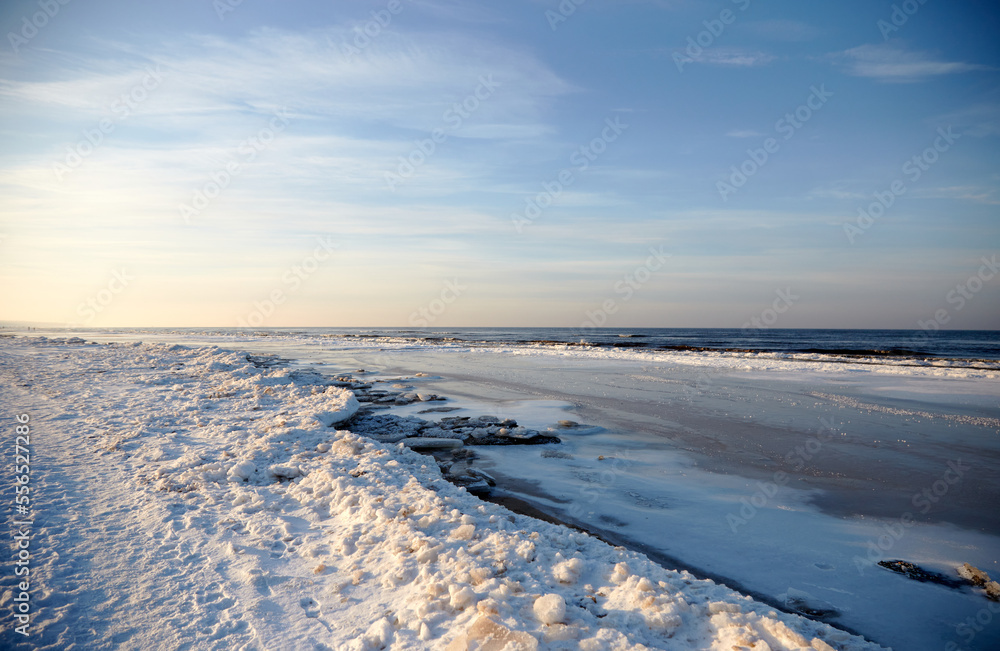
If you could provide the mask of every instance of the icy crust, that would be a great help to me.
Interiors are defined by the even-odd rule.
[[[798,371],[806,370],[824,373],[870,373],[874,375],[896,375],[918,377],[978,378],[1000,379],[1000,363],[991,361],[935,360],[897,360],[881,358],[843,358],[825,354],[708,352],[665,351],[632,349],[590,349],[568,346],[518,346],[520,347],[470,349],[470,351],[498,352],[526,356],[563,356],[576,358],[607,359],[677,364],[698,367],[753,371]]]
[[[326,456],[286,494],[314,511],[317,523],[337,522],[324,563],[355,569],[355,577],[380,587],[377,610],[391,610],[392,616],[374,623],[361,639],[352,641],[346,648],[420,648],[420,642],[447,641],[446,649],[503,649],[509,641],[524,649],[546,648],[619,649],[664,648],[844,649],[880,648],[826,626],[774,611],[722,586],[659,567],[638,554],[611,547],[587,535],[517,515],[482,501],[442,481],[434,465],[421,455],[339,431]]]
[[[137,383],[165,388],[170,392],[160,396],[165,405],[177,405],[183,418],[174,424],[197,428],[201,437],[212,444],[178,446],[167,443],[172,439],[177,440],[177,430],[158,441],[144,441],[137,453],[139,459],[155,464],[155,470],[142,471],[139,476],[161,490],[192,490],[206,483],[250,481],[257,483],[279,478],[288,479],[298,476],[297,462],[315,453],[316,446],[329,435],[322,429],[347,420],[357,412],[359,404],[352,392],[332,385],[324,385],[320,376],[281,369],[265,370],[248,363],[246,355],[212,349],[186,349],[180,346],[147,346],[148,363],[155,366],[158,362],[157,352],[173,354],[170,375],[138,375]],[[141,431],[137,430],[118,435],[110,432],[105,442],[114,450]]]
[[[434,461],[398,443],[387,444],[326,425],[346,420],[358,407],[351,392],[327,384],[318,376],[253,366],[244,355],[215,349],[140,344],[93,346],[62,342],[67,374],[46,388],[100,456],[132,476],[136,494],[165,506],[181,498],[192,512],[169,525],[178,538],[215,543],[220,555],[208,562],[231,577],[223,592],[234,595],[230,618],[248,623],[229,639],[223,631],[197,643],[203,648],[446,649],[450,651],[540,649],[616,650],[621,649],[879,649],[876,645],[818,622],[780,612],[720,585],[656,565],[643,555],[612,547],[588,535],[509,512],[443,480]],[[89,387],[59,393],[74,371]],[[151,568],[142,591],[156,591],[157,576]],[[78,401],[87,411],[73,412]]]
[[[547,343],[504,344],[487,342],[441,341],[430,343],[418,343],[408,339],[385,337],[374,337],[361,340],[350,339],[338,340],[334,346],[340,350],[363,349],[412,350],[450,350],[474,353],[531,356],[558,356],[583,359],[606,359],[662,363],[673,363],[692,366],[754,371],[773,371],[777,370],[798,371],[804,369],[827,373],[864,373],[921,377],[977,378],[1000,379],[1000,362],[989,360],[940,359],[916,357],[912,358],[898,358],[855,356],[849,357],[833,354],[819,353],[709,351],[692,351],[628,348],[593,347],[569,344]]]

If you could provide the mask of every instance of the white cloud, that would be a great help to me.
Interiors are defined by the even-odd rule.
[[[740,48],[727,48],[720,47],[707,49],[694,59],[695,61],[712,65],[740,67],[754,67],[766,65],[775,60],[776,57],[768,53]]]
[[[648,54],[654,57],[667,57],[687,63],[694,62],[712,65],[738,67],[755,67],[767,65],[778,57],[762,51],[736,47],[709,47],[694,55],[689,49],[679,48],[655,48],[643,50]]]
[[[338,214],[382,220],[380,228],[406,228],[406,220],[419,213],[419,230],[465,232],[480,220],[429,209],[386,216],[379,207],[417,198],[452,193],[457,186],[470,191],[506,153],[502,143],[529,139],[538,144],[549,134],[548,104],[574,89],[531,55],[460,35],[384,33],[356,57],[346,59],[338,46],[355,32],[344,29],[296,33],[267,29],[234,40],[211,36],[189,36],[146,46],[147,56],[138,56],[129,45],[107,44],[102,58],[39,57],[47,72],[44,81],[9,79],[0,81],[1,114],[40,132],[38,138],[27,139],[29,151],[7,151],[1,160],[7,180],[1,189],[8,207],[17,205],[26,217],[73,230],[83,210],[89,223],[129,223],[137,218],[178,225],[178,207],[235,159],[241,170],[198,223],[266,206],[297,214],[311,214],[315,205],[334,205]],[[95,148],[83,141],[84,133],[110,116],[109,104],[142,81],[148,67],[161,70],[162,83]],[[446,131],[449,139],[402,184],[399,198],[390,194],[384,176],[437,127]],[[289,122],[268,145],[254,149],[253,161],[240,152],[240,145],[264,130],[276,107],[288,108]],[[57,176],[53,165],[66,162],[67,148],[82,144],[87,152],[80,164]],[[455,140],[490,148],[492,157],[456,156],[466,151]],[[465,108],[459,124],[444,113],[471,96]],[[491,76],[497,87],[474,97],[483,80]]]
[[[834,55],[834,59],[841,62],[850,75],[873,78],[886,82],[904,83],[921,81],[930,77],[968,72],[976,70],[989,70],[987,66],[969,63],[936,59],[927,53],[905,50],[893,44],[865,44]]]
[[[989,205],[1000,205],[1000,199],[996,188],[968,185],[964,186],[953,186],[916,189],[913,195],[923,198],[927,198],[951,200],[958,200]]]
[[[969,106],[936,118],[935,122],[944,125],[952,125],[964,135],[968,135],[978,138],[1000,135],[1000,102],[978,102]]]
[[[0,87],[0,95],[9,103],[33,106],[35,110],[72,109],[75,117],[101,118],[114,100],[138,84],[148,66],[161,70],[165,81],[156,102],[144,107],[146,119],[161,125],[191,129],[203,133],[240,117],[286,107],[317,120],[361,122],[372,126],[422,130],[445,127],[444,111],[474,94],[486,78],[497,84],[487,100],[481,100],[468,124],[496,124],[486,137],[538,136],[547,106],[554,98],[572,91],[572,87],[531,56],[500,45],[449,34],[402,34],[386,31],[354,56],[346,56],[341,45],[352,42],[357,33],[341,28],[298,33],[263,28],[241,39],[226,39],[215,36],[189,36],[146,49],[146,57],[133,56],[126,47],[112,45],[107,59],[82,59],[62,68],[60,78],[47,81],[5,81]]]

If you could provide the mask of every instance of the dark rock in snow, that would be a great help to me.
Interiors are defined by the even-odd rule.
[[[958,574],[964,579],[975,586],[984,588],[987,597],[994,601],[1000,601],[1000,584],[996,581],[991,581],[989,575],[985,572],[973,566],[968,563],[964,563],[958,570]]]
[[[889,561],[879,561],[877,565],[917,581],[937,584],[952,588],[958,588],[962,586],[962,582],[956,580],[937,573],[928,571],[915,564],[901,560],[893,560]]]
[[[375,404],[366,404],[348,424],[349,428],[357,434],[365,435],[383,442],[397,442],[406,438],[422,437],[437,438],[451,438],[463,441],[467,445],[535,445],[561,442],[559,438],[517,426],[515,421],[503,420],[489,416],[477,418],[465,417],[445,417],[436,423],[413,416],[403,417],[390,414],[372,414],[371,409],[386,405],[389,401],[380,397]],[[499,427],[505,423],[510,423],[512,427]]]
[[[958,568],[958,574],[975,586],[984,587],[989,581],[989,577],[987,573],[973,566],[968,563],[964,563],[962,567]]]
[[[461,409],[458,407],[433,407],[431,408],[425,409],[418,412],[419,414],[432,413],[445,413]]]
[[[471,437],[467,442],[468,445],[533,445],[555,443],[560,443],[561,441],[558,437],[545,435],[533,430],[528,430],[530,434],[523,436],[514,436],[488,435],[481,437]]]
[[[791,610],[816,619],[825,620],[837,617],[841,614],[827,602],[821,600],[806,592],[789,588],[786,594],[785,601],[785,606]]]

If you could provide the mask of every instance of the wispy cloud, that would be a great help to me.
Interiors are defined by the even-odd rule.
[[[963,73],[978,70],[989,70],[988,66],[957,61],[948,61],[935,58],[929,53],[906,50],[894,44],[866,44],[833,55],[834,59],[842,64],[850,75],[873,78],[884,82],[901,83],[913,83],[937,76]]]
[[[969,201],[975,203],[990,205],[1000,205],[1000,198],[996,188],[966,185],[967,186],[956,186],[938,187],[915,190],[914,195],[923,198]]]
[[[0,96],[9,102],[33,105],[37,109],[71,109],[97,118],[116,97],[129,88],[147,65],[160,68],[166,80],[154,112],[173,125],[182,120],[189,129],[200,120],[213,131],[219,120],[286,107],[317,119],[352,120],[387,127],[423,130],[439,127],[445,110],[473,93],[481,77],[492,75],[499,89],[477,109],[476,123],[500,125],[489,132],[501,137],[538,136],[540,116],[551,99],[572,91],[572,87],[533,57],[492,43],[472,42],[465,36],[434,34],[401,35],[387,31],[355,58],[345,56],[340,46],[354,37],[353,31],[338,28],[299,34],[264,28],[238,40],[212,36],[187,36],[146,51],[145,57],[131,56],[127,49],[111,45],[107,60],[80,60],[62,70],[61,78],[48,81],[7,81],[0,85]]]
[[[662,314],[699,309],[705,326],[743,319],[747,285],[792,277],[828,296],[832,324],[876,325],[852,298],[881,274],[894,274],[882,290],[918,294],[909,253],[927,254],[919,273],[951,273],[928,253],[948,247],[976,252],[999,228],[990,218],[1000,187],[992,139],[1000,134],[1000,94],[983,71],[1000,68],[983,21],[946,3],[938,6],[942,20],[920,21],[921,42],[882,41],[877,28],[819,5],[764,16],[755,3],[643,0],[583,4],[554,36],[544,17],[560,0],[531,0],[527,6],[464,0],[404,0],[402,13],[384,21],[387,0],[295,3],[246,2],[220,22],[208,3],[161,4],[138,15],[106,0],[93,0],[97,10],[57,20],[20,52],[0,49],[0,300],[20,317],[62,319],[107,282],[108,269],[124,266],[138,278],[110,318],[161,324],[188,322],[231,324],[323,235],[338,241],[338,253],[282,313],[283,321],[331,325],[399,323],[453,275],[474,286],[463,300],[469,322],[572,325],[655,242],[673,253],[672,280],[642,294]],[[841,109],[812,121],[749,175],[737,203],[720,203],[717,171],[741,161],[731,150],[758,149],[778,120],[803,120],[816,106],[801,103],[825,81]],[[846,252],[841,227],[896,179],[906,181],[906,193],[875,225],[866,246]],[[939,126],[963,137],[918,184],[900,166],[932,145]],[[949,80],[948,92],[912,94],[888,83]],[[511,216],[532,203],[549,204],[522,234],[513,227]],[[630,125],[621,139],[605,140],[605,118]],[[131,91],[146,97],[125,115],[114,103]],[[722,4],[740,17],[719,29]],[[495,91],[474,95],[484,76],[496,81]],[[674,73],[677,54],[692,66],[681,78]],[[150,68],[163,78],[143,87]],[[448,112],[467,102],[461,121]]]
[[[736,47],[709,47],[704,49],[696,55],[686,49],[654,48],[642,50],[654,58],[670,58],[679,57],[686,62],[694,62],[711,65],[738,67],[754,67],[767,65],[778,58],[773,55],[762,51]]]
[[[187,249],[194,233],[217,248],[220,270],[248,255],[226,243],[253,241],[280,220],[282,233],[336,233],[338,237],[385,241],[385,233],[406,233],[408,237],[479,238],[508,228],[505,216],[439,200],[456,192],[480,189],[493,166],[523,140],[543,147],[553,132],[550,103],[576,90],[533,55],[468,34],[384,32],[358,55],[346,58],[340,45],[356,33],[342,27],[300,32],[264,29],[238,37],[175,35],[143,45],[107,42],[85,54],[38,52],[32,63],[46,74],[33,74],[27,65],[0,73],[0,120],[30,126],[29,137],[21,137],[0,154],[1,192],[10,218],[22,224],[19,235],[44,255],[45,275],[70,277],[82,265],[106,265],[105,257],[76,244],[98,228],[107,233],[140,232],[177,258]],[[405,201],[387,192],[383,176],[435,129],[446,129],[449,139],[404,189]],[[162,72],[162,83],[95,146],[83,139],[108,117],[110,104],[139,83],[148,67]],[[186,224],[178,210],[234,161],[240,164],[216,199]],[[277,108],[287,113],[289,125],[264,146],[241,147],[263,131]],[[80,141],[87,155],[61,178],[52,171]],[[282,255],[289,248],[275,237],[264,237],[258,247]],[[464,101],[462,121],[446,122],[445,112]],[[137,266],[144,249],[113,254]],[[493,92],[474,95],[484,76],[497,84]]]
[[[766,65],[775,60],[775,56],[764,52],[740,48],[724,48],[720,47],[707,49],[697,57],[694,61],[714,65],[740,67],[753,67]]]
[[[107,44],[98,56],[56,57],[43,62],[48,73],[42,80],[0,77],[0,119],[30,115],[39,131],[28,138],[0,155],[0,165],[6,160],[7,194],[45,191],[55,215],[62,209],[57,198],[68,192],[67,203],[83,194],[122,198],[140,192],[151,206],[175,207],[233,159],[243,163],[240,175],[217,205],[219,209],[241,197],[247,201],[241,207],[260,205],[265,195],[298,204],[318,199],[386,203],[384,176],[436,129],[447,131],[448,142],[437,144],[432,162],[419,168],[419,183],[407,183],[407,192],[424,196],[450,194],[457,187],[469,189],[494,166],[514,156],[508,149],[526,141],[541,147],[556,130],[550,119],[551,102],[576,90],[536,58],[496,43],[474,42],[468,34],[384,33],[358,56],[345,57],[339,45],[355,33],[342,27],[295,33],[266,28],[237,38],[198,35],[178,36],[147,46],[141,55],[130,44]],[[148,68],[160,71],[163,82],[70,173],[65,184],[53,174],[54,164],[63,164],[67,150],[110,115],[109,105],[138,84]],[[277,110],[291,117],[289,126],[250,163],[240,144],[257,135]],[[476,95],[486,77],[496,88]],[[489,156],[467,155],[478,147],[489,147]],[[132,179],[123,193],[115,179]]]
[[[952,125],[964,135],[969,135],[978,138],[1000,135],[1000,102],[980,102],[947,114],[934,119],[934,122],[944,125]]]

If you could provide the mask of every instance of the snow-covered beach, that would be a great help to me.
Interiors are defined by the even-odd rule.
[[[0,497],[6,526],[0,575],[0,651],[271,651],[794,650],[1000,651],[1000,2],[733,0],[302,0],[297,2],[4,0],[6,46],[0,49],[0,437],[5,452]]]
[[[88,336],[84,339],[3,338],[1,346],[6,437],[13,441],[16,414],[31,418],[30,638],[4,628],[4,642],[15,648],[304,648],[593,649],[642,648],[860,649],[881,647],[842,630],[853,630],[894,648],[989,649],[998,641],[997,608],[979,589],[921,583],[876,566],[875,560],[901,558],[943,575],[967,561],[997,577],[996,451],[998,371],[979,368],[844,367],[758,356],[682,356],[564,349],[560,347],[428,350],[388,341],[353,343],[232,337],[219,348],[203,347],[211,337],[147,336],[142,339],[184,340],[189,344],[124,342],[125,336]],[[478,467],[498,478],[495,497],[514,497],[555,517],[651,556],[608,544],[586,533],[512,513],[446,481],[430,456],[349,431],[359,403],[334,377],[360,369],[369,381],[441,394],[451,411],[427,412],[428,401],[391,408],[393,415],[431,420],[465,415],[513,416],[522,425],[560,436],[562,444],[476,448]],[[757,600],[670,566],[671,559],[761,597]],[[13,612],[18,591],[13,571],[5,573],[3,604]],[[291,364],[257,364],[246,352],[287,356]],[[914,518],[879,548],[880,538],[909,510]],[[940,496],[933,491],[951,461],[959,470]],[[926,484],[932,508],[922,511],[910,497]],[[994,624],[961,628],[984,612]],[[906,438],[922,447],[915,461]],[[880,555],[870,557],[866,542],[873,540]],[[889,459],[897,475],[877,467]],[[9,482],[2,495],[15,503]]]

